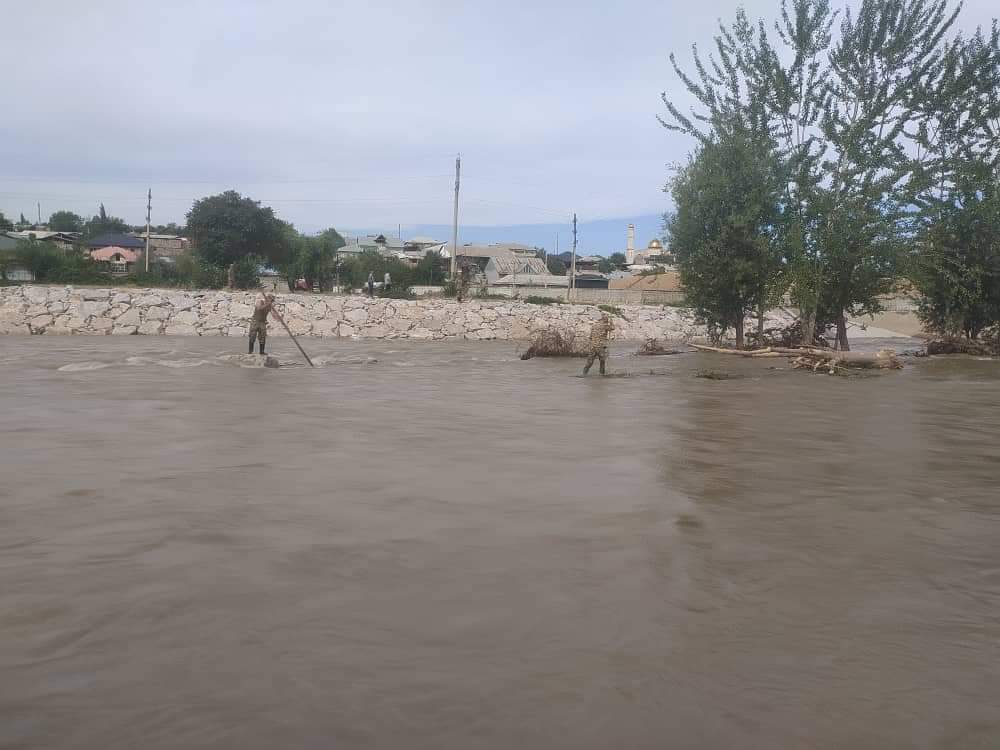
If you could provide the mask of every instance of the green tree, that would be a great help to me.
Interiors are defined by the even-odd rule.
[[[290,241],[290,249],[285,262],[280,266],[286,278],[290,289],[294,289],[296,280],[305,279],[308,286],[318,286],[321,291],[330,291],[335,284],[339,266],[337,250],[345,245],[343,238],[335,229],[331,228],[314,237],[310,237],[296,234]]]
[[[61,232],[83,232],[84,221],[82,217],[70,211],[62,210],[57,211],[50,215],[48,222],[49,230]]]
[[[624,254],[620,252],[616,252],[601,260],[597,269],[603,273],[610,273],[616,270],[620,270],[626,266],[626,258]]]
[[[734,329],[738,349],[744,346],[744,320],[748,314],[766,309],[775,273],[774,264],[775,228],[781,216],[776,196],[780,194],[782,174],[771,141],[756,141],[752,135],[737,129],[717,139],[704,142],[688,165],[679,170],[670,187],[676,210],[666,223],[671,245],[675,250],[686,299],[713,330]]]
[[[130,229],[128,224],[123,219],[112,216],[107,213],[103,203],[100,203],[98,214],[85,222],[83,227],[84,237],[88,239],[111,233],[127,233]]]
[[[0,232],[12,231],[14,227],[13,223],[0,211]]]
[[[259,255],[279,268],[286,262],[294,235],[288,231],[288,225],[277,218],[271,208],[261,206],[259,202],[242,196],[237,191],[227,191],[221,194],[198,199],[187,214],[187,234],[203,259],[218,266],[227,266],[247,255]]]
[[[917,252],[910,254],[911,276],[921,294],[918,313],[929,330],[947,335],[963,335],[975,339],[990,326],[1000,326],[1000,30],[995,22],[989,36],[979,30],[970,40],[957,39],[949,50],[943,75],[923,91],[927,116],[913,136],[918,148],[914,202],[920,207]]]
[[[443,285],[447,278],[450,268],[449,261],[444,258],[438,252],[431,250],[426,253],[424,257],[419,260],[415,268],[414,277],[416,283],[431,285]]]
[[[555,256],[548,256],[546,259],[546,266],[550,274],[561,276],[566,276],[568,271],[566,264],[559,258]]]

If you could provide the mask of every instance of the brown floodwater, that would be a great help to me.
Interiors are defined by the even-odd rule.
[[[904,371],[843,379],[783,370],[784,362],[695,354],[656,358],[613,357],[610,370],[630,377],[580,379],[580,360],[517,360],[515,344],[305,341],[321,368],[245,369],[217,357],[244,344],[222,338],[0,337],[0,743],[7,748],[998,748],[1000,732],[1000,361],[912,360]],[[273,341],[282,360],[296,359],[290,341]],[[725,371],[728,381],[694,377],[704,369]]]

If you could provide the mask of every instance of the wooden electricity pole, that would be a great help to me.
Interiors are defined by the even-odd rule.
[[[146,230],[145,245],[145,272],[149,273],[150,247],[150,230],[151,208],[151,188],[148,189],[147,204]]]
[[[460,187],[460,155],[456,156],[455,177],[455,187],[454,202],[453,225],[452,251],[450,269],[450,276],[453,282],[456,278],[457,246],[458,234],[459,195]]]

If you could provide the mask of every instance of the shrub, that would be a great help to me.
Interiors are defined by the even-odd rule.
[[[623,312],[621,308],[617,306],[606,304],[598,305],[598,309],[610,314],[614,315],[618,317],[624,318]]]
[[[548,305],[555,304],[564,304],[565,301],[561,298],[552,298],[534,295],[530,295],[523,298],[523,302],[530,304]]]

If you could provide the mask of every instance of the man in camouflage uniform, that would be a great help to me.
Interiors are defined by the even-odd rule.
[[[592,325],[589,340],[589,349],[587,361],[582,374],[587,375],[596,358],[600,360],[600,374],[605,375],[606,361],[608,357],[608,342],[613,327],[610,315],[602,314],[601,318]]]
[[[259,351],[260,355],[265,355],[265,346],[267,334],[267,319],[275,304],[275,298],[273,294],[265,294],[263,299],[256,302],[250,323],[249,332],[249,353],[253,355],[254,344],[255,340],[259,338]]]

